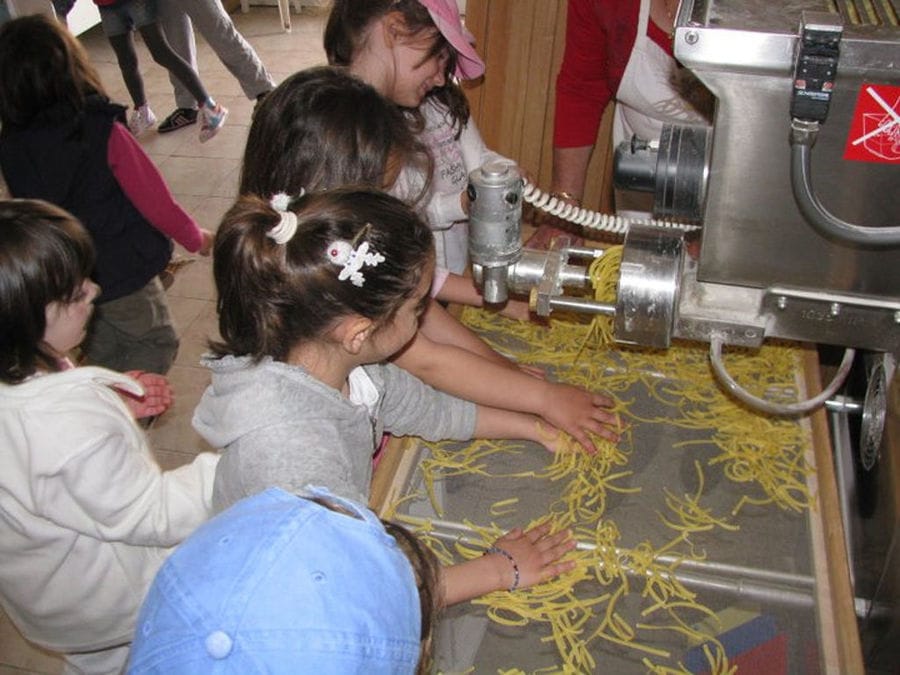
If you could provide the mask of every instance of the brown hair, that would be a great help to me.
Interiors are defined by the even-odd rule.
[[[388,533],[392,535],[401,549],[409,559],[413,570],[419,594],[421,617],[421,635],[420,658],[416,673],[422,675],[432,672],[431,667],[434,628],[439,610],[444,604],[441,589],[441,566],[435,554],[404,527],[387,521],[382,521]]]
[[[445,52],[448,56],[445,74],[445,85],[432,90],[428,95],[446,107],[456,131],[457,138],[468,121],[470,112],[466,97],[454,78],[457,59],[456,51],[438,30],[426,8],[417,0],[334,0],[324,32],[324,46],[329,63],[349,67],[363,46],[370,27],[374,22],[390,12],[397,12],[401,14],[410,36],[434,35],[434,42],[423,60]],[[418,134],[424,127],[424,117],[418,110],[406,110],[414,132]]]
[[[400,109],[385,99],[373,88],[338,67],[315,67],[298,72],[285,80],[265,98],[256,111],[249,132],[241,171],[240,194],[252,194],[267,199],[280,191],[295,196],[303,190],[320,190],[352,185],[389,189],[385,181],[389,161],[395,161],[420,168],[426,177],[432,174],[431,158],[425,148],[411,132]],[[427,188],[427,183],[417,195],[409,195],[414,200],[423,196]]]
[[[69,115],[84,109],[86,97],[92,95],[106,96],[100,78],[80,43],[60,22],[41,15],[31,15],[12,20],[0,27],[0,122],[5,126],[25,126],[48,109],[61,107],[58,114]]]
[[[0,200],[0,326],[0,381],[15,385],[30,376],[40,368],[52,371],[60,370],[56,357],[43,342],[46,326],[46,307],[54,302],[69,303],[89,276],[94,264],[94,248],[90,236],[78,220],[61,208],[40,200]]]
[[[431,664],[433,648],[433,633],[439,611],[444,605],[441,589],[441,565],[435,554],[422,542],[418,539],[404,526],[382,519],[382,524],[409,560],[414,575],[420,602],[421,628],[420,637],[420,656],[416,671],[417,675],[426,675],[431,672]],[[359,516],[339,502],[323,497],[309,497],[310,500],[328,509],[353,518],[359,518]]]
[[[430,230],[409,207],[396,198],[375,190],[361,188],[332,190],[308,194],[293,201],[288,207],[298,218],[297,232],[284,244],[277,244],[267,233],[281,222],[282,214],[257,196],[242,196],[225,216],[215,238],[213,268],[216,285],[221,342],[211,344],[218,355],[248,355],[257,360],[267,357],[284,361],[295,344],[319,339],[340,317],[355,314],[371,319],[377,326],[390,320],[405,300],[413,295],[432,256],[433,238]],[[370,251],[384,255],[384,261],[363,270],[365,284],[361,287],[337,277],[342,269],[327,257],[327,249],[336,241],[349,241],[356,247],[367,241]]]

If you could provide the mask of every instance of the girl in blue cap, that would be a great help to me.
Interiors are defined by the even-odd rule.
[[[440,568],[434,555],[404,528],[382,521],[366,507],[330,494],[326,489],[309,486],[301,497],[273,487],[244,499],[203,525],[169,557],[154,581],[141,610],[129,664],[131,675],[187,675],[268,673],[272,675],[429,674],[431,637],[437,614]]]

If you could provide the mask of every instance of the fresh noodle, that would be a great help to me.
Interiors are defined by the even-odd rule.
[[[614,409],[626,426],[618,445],[591,435],[598,451],[591,455],[571,448],[548,456],[544,468],[497,473],[495,458],[515,458],[523,449],[507,442],[476,440],[463,447],[451,442],[426,444],[429,451],[418,465],[425,493],[438,517],[444,517],[435,487],[440,481],[462,475],[491,479],[543,480],[559,484],[558,496],[549,509],[553,531],[571,527],[580,546],[567,557],[576,563],[575,569],[542,585],[510,592],[495,592],[472,602],[483,607],[490,620],[505,626],[539,625],[546,632],[542,640],[555,646],[561,666],[534,672],[587,673],[605,669],[596,662],[597,641],[634,651],[648,672],[670,675],[688,673],[670,649],[654,646],[654,636],[664,633],[702,641],[709,672],[720,675],[736,673],[719,643],[692,627],[699,618],[714,615],[678,578],[678,569],[684,561],[701,561],[706,557],[693,540],[699,533],[738,531],[734,518],[744,510],[773,508],[792,513],[809,509],[815,500],[806,485],[812,470],[805,458],[810,441],[808,428],[794,420],[757,415],[727,396],[712,377],[705,345],[676,344],[664,351],[614,347],[611,318],[556,313],[543,325],[508,320],[488,311],[465,308],[462,320],[497,350],[514,356],[520,363],[541,366],[559,380],[590,389],[599,386],[615,400]],[[630,466],[635,452],[632,429],[640,425],[664,425],[692,432],[690,440],[673,443],[672,452],[690,453],[703,447],[704,455],[695,457],[696,489],[681,495],[663,486],[658,496],[667,509],[656,513],[671,536],[661,541],[642,540],[629,547],[621,545],[622,534],[606,508],[611,495],[638,493]],[[798,396],[799,351],[792,346],[775,342],[754,350],[731,349],[725,358],[729,372],[755,394],[790,401]],[[473,535],[450,546],[430,533],[429,521],[405,516],[394,507],[394,518],[411,526],[444,563],[476,557],[503,532],[498,526],[465,523]],[[591,264],[589,272],[597,302],[614,302],[622,249],[613,246]],[[707,472],[715,470],[732,483],[733,504],[717,514],[706,504]],[[500,494],[485,516],[511,516],[519,504],[518,498]],[[634,391],[642,391],[660,412],[651,414],[634,411]],[[633,597],[640,598],[639,621],[627,621],[624,602]],[[512,667],[498,672],[518,675],[525,672]]]

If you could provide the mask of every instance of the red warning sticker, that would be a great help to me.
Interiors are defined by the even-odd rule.
[[[844,159],[858,161],[900,164],[900,87],[880,84],[863,84],[859,93],[845,148]]]

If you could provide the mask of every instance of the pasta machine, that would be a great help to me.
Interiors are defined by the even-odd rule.
[[[878,468],[877,458],[888,453],[896,466],[900,452],[883,447],[882,430],[899,412],[889,404],[900,337],[900,7],[895,0],[787,0],[681,0],[674,35],[675,55],[716,97],[712,126],[665,126],[659,139],[633,139],[616,150],[615,185],[654,194],[654,212],[644,220],[596,214],[560,203],[523,181],[515,165],[492,162],[470,174],[470,251],[476,280],[487,302],[503,303],[509,294],[529,294],[533,310],[543,317],[558,309],[612,315],[617,342],[664,349],[675,339],[709,342],[711,362],[724,387],[749,404],[772,414],[804,414],[823,404],[831,410],[836,463],[845,501],[845,526],[856,592],[872,601],[861,622],[867,659],[897,662],[900,637],[900,523],[895,505],[896,481]],[[772,337],[847,348],[836,375],[820,396],[792,407],[773,406],[744,392],[721,367],[721,351],[727,344],[753,349]],[[543,252],[522,247],[520,229],[523,201],[591,230],[625,235],[615,304],[599,303],[587,296],[587,266],[596,249],[565,247]],[[843,452],[838,446],[846,436],[846,419],[861,411],[858,453]],[[851,368],[862,368],[861,403],[838,392]],[[880,512],[862,514],[854,501],[864,489],[880,495]],[[876,549],[876,560],[857,561]]]

